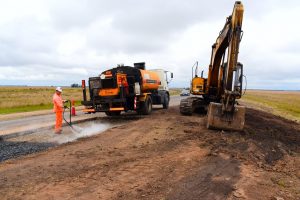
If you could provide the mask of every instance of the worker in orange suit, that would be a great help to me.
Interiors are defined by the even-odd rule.
[[[64,101],[62,99],[62,88],[57,86],[55,94],[53,96],[53,103],[54,105],[53,112],[57,113],[56,114],[55,132],[57,134],[61,134],[62,130],[63,112],[64,105],[63,104]]]

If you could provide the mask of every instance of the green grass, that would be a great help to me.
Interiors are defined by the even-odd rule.
[[[182,90],[182,89],[177,88],[173,88],[169,90],[170,95],[172,96],[179,95]]]
[[[52,97],[55,91],[55,87],[0,87],[0,114],[8,114],[12,113],[25,112],[41,110],[48,110],[53,108],[52,101]],[[65,87],[67,88],[63,88],[63,99],[75,99],[75,105],[79,105],[82,98],[82,92],[81,88],[69,88]]]
[[[254,90],[251,90],[247,91],[246,95],[242,97],[242,101],[257,105],[261,107],[265,107],[271,109],[273,113],[289,119],[300,121],[300,92],[286,91],[264,91]]]
[[[7,114],[14,113],[27,112],[41,110],[48,110],[52,108],[53,106],[52,104],[49,104],[45,105],[32,105],[22,106],[18,106],[10,108],[1,108],[0,113],[1,114]]]

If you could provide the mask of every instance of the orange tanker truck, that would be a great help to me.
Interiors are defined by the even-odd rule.
[[[173,77],[173,73],[161,69],[151,70],[145,70],[145,62],[140,63],[134,63],[134,67],[119,65],[117,67],[104,71],[98,77],[89,77],[89,86],[88,88],[90,96],[90,100],[88,102],[86,92],[87,88],[84,80],[82,81],[83,97],[82,103],[85,107],[84,111],[88,113],[103,112],[109,116],[115,116],[120,115],[122,111],[126,112],[131,110],[144,115],[150,114],[152,110],[152,105],[162,105],[166,110],[169,106],[169,102],[170,98],[168,84]]]

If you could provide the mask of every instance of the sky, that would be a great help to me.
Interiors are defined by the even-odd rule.
[[[122,63],[132,66],[134,62],[145,62],[148,69],[160,68],[174,72],[174,78],[170,87],[188,87],[190,82],[193,63],[199,62],[199,70],[204,70],[206,75],[210,61],[211,47],[224,25],[226,17],[231,15],[235,0],[217,0],[213,2],[200,0],[105,0],[0,0],[0,85],[68,86],[74,83],[81,83],[82,79],[98,75],[103,71]],[[244,0],[243,3],[245,8],[243,26],[244,33],[240,46],[239,62],[244,64],[244,73],[247,78],[247,88],[254,89],[273,89],[300,90],[300,28],[298,20],[300,19],[300,2],[296,0],[266,0],[262,1]]]

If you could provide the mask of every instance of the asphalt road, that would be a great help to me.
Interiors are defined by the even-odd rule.
[[[138,119],[145,117],[145,116],[136,115],[135,112],[129,112],[119,117],[107,117],[102,113],[91,114],[89,115],[85,114],[81,111],[77,112],[76,120],[82,119],[81,123],[74,124],[72,129],[68,126],[63,126],[63,133],[59,135],[53,133],[53,128],[54,118],[54,114],[46,114],[38,116],[30,116],[25,118],[2,121],[0,123],[1,131],[3,139],[0,142],[0,162],[36,152],[43,151],[49,148],[57,146],[61,144],[74,141],[79,138],[86,137],[101,133],[110,128],[119,126]],[[170,102],[170,106],[177,106],[182,98],[179,96],[172,96]],[[162,109],[161,106],[154,106],[153,116],[158,109]],[[14,132],[18,132],[20,130],[20,134]]]
[[[54,122],[55,120],[55,116],[52,112],[52,114],[47,114],[35,116],[29,116],[22,118],[15,119],[5,120],[0,121],[0,136],[23,131],[34,129],[38,129],[42,127],[45,127],[50,126],[55,123]],[[98,113],[89,115],[85,114],[81,111],[77,111],[77,115],[76,117],[72,117],[74,121],[75,120],[82,119],[86,119],[98,117],[103,117],[106,115],[102,113]],[[174,106],[179,105],[180,100],[185,97],[176,96],[172,96],[170,102],[170,106]],[[68,121],[69,119],[69,112],[65,113],[65,117]],[[158,108],[162,106],[154,106],[154,108]]]
[[[48,114],[36,116],[32,116],[23,118],[6,120],[0,122],[0,131],[2,131],[17,127],[23,126],[27,126],[31,124],[33,125],[36,124],[41,124],[55,121],[55,116],[52,112],[52,114]],[[77,111],[77,116],[81,116],[85,114],[81,111]],[[68,119],[69,119],[69,112],[65,113],[65,118]]]
[[[17,119],[5,120],[0,122],[0,131],[3,131],[8,129],[13,128],[20,126],[23,126],[31,124],[38,124],[47,122],[52,121],[54,121],[55,117],[55,115],[53,114],[44,114],[46,115],[32,116],[24,118]],[[84,113],[80,111],[76,113],[78,114],[79,116],[84,114]],[[69,119],[68,113],[66,113],[65,116]]]

